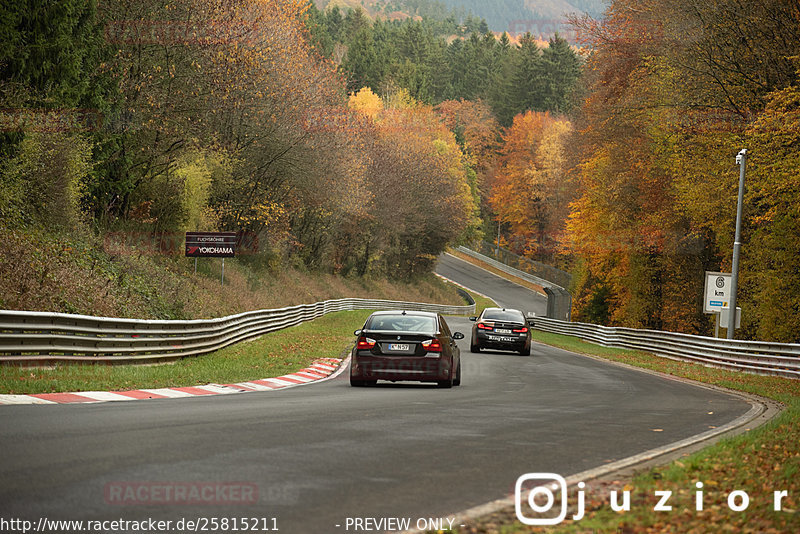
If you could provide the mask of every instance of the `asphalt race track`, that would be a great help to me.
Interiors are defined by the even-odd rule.
[[[733,396],[600,362],[535,343],[530,358],[503,352],[469,353],[468,339],[462,340],[463,385],[446,391],[429,385],[382,385],[372,388],[350,388],[346,372],[331,380],[286,390],[183,399],[150,400],[119,403],[0,406],[0,518],[84,520],[206,520],[213,518],[265,518],[258,528],[275,526],[283,533],[323,533],[376,531],[353,528],[352,518],[431,518],[444,516],[510,494],[518,476],[530,472],[554,472],[566,476],[688,437],[722,425],[747,412],[751,405]],[[528,290],[506,286],[489,275],[447,257],[438,269],[443,275],[500,300],[505,306],[542,305]],[[232,482],[235,490],[202,496],[200,504],[169,501],[162,492],[220,486]],[[449,318],[452,329],[469,335],[470,322],[464,318]],[[144,502],[120,503],[127,490]],[[151,493],[135,493],[145,486]]]
[[[503,307],[520,309],[524,312],[532,312],[538,315],[545,315],[547,308],[547,299],[544,295],[513,283],[503,278],[491,274],[451,255],[443,255],[440,259],[435,272],[447,278],[490,297],[499,305]]]

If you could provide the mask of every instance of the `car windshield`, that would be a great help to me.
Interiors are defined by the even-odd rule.
[[[521,313],[521,312],[509,310],[486,310],[483,316],[483,320],[508,321],[524,323],[525,320]]]
[[[402,315],[381,315],[372,317],[366,329],[370,330],[387,331],[418,332],[429,334],[435,334],[437,330],[436,325],[436,321],[434,317],[426,316]]]

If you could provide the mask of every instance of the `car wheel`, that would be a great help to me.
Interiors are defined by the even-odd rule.
[[[520,351],[520,354],[523,356],[530,356],[530,347],[529,347]]]
[[[479,344],[478,345],[477,340],[473,340],[475,341],[472,341],[470,347],[470,351],[473,353],[479,353],[481,352],[481,348]]]
[[[453,385],[456,386],[460,386],[461,384],[461,363],[459,359],[458,368],[457,366],[456,376],[454,380],[453,381]]]
[[[456,370],[451,369],[449,376],[446,380],[441,380],[437,382],[439,388],[450,388],[454,385],[456,373]]]

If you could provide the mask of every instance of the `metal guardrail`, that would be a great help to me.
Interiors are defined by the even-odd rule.
[[[505,273],[512,275],[542,287],[548,299],[546,316],[552,318],[569,320],[571,315],[571,294],[564,288],[554,283],[539,277],[512,267],[485,255],[463,246],[459,246],[456,250],[490,265]]]
[[[243,340],[299,324],[332,312],[362,309],[384,309],[428,311],[454,315],[474,314],[476,305],[454,306],[395,301],[346,298],[277,309],[253,311],[210,320],[145,320],[97,317],[58,313],[0,310],[0,363],[9,363],[34,365],[62,361],[123,363],[164,361],[209,353]]]
[[[800,378],[800,344],[793,344],[721,339],[679,333],[617,327],[607,327],[590,324],[564,321],[541,317],[536,317],[534,327],[542,331],[574,336],[604,346],[639,350],[670,358],[684,360],[711,366],[757,374],[776,375],[793,378]]]

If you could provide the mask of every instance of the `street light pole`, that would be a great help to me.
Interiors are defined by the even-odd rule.
[[[501,221],[499,217],[498,216],[497,223],[497,229],[498,227],[497,236],[496,253],[496,257],[499,258],[500,240],[500,229]]]
[[[733,339],[736,325],[738,286],[738,274],[741,243],[741,231],[743,207],[743,201],[745,178],[745,173],[747,154],[747,149],[742,149],[736,157],[736,161],[740,166],[740,172],[737,209],[735,236],[733,250],[730,305],[727,335],[727,339]]]

